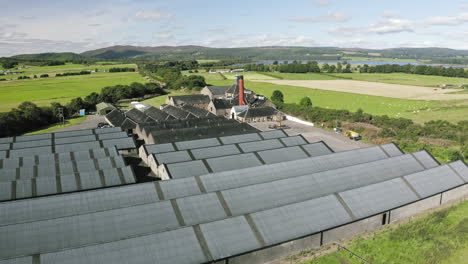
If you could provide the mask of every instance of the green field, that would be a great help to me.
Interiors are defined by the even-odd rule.
[[[445,77],[441,76],[420,75],[403,73],[390,73],[386,74],[380,73],[367,73],[363,74],[359,73],[321,74],[323,73],[269,73],[269,75],[273,75],[280,79],[291,80],[324,80],[347,79],[376,82],[405,85],[428,86],[437,86],[441,84],[451,84],[458,85],[468,83],[468,78]]]
[[[104,65],[92,65],[76,64],[68,63],[64,65],[52,66],[26,66],[26,68],[19,70],[12,70],[15,71],[20,71],[25,73],[17,75],[10,75],[0,76],[0,79],[16,79],[20,76],[29,76],[38,75],[47,73],[48,75],[52,74],[68,72],[76,72],[84,70],[93,70],[97,69],[102,70],[107,70],[111,68],[118,67],[125,67],[136,68],[136,64],[126,64]]]
[[[126,72],[124,73],[95,73],[90,75],[86,75],[62,77],[41,78],[37,79],[8,81],[0,82],[0,112],[8,111],[12,108],[18,106],[21,102],[28,101],[34,102],[38,105],[47,105],[54,102],[66,103],[72,99],[78,97],[84,97],[93,92],[99,92],[103,87],[116,85],[120,84],[124,85],[134,82],[146,82],[137,72]]]
[[[191,91],[181,90],[168,90],[166,91],[170,93],[167,95],[155,97],[141,102],[145,103],[158,107],[161,105],[165,103],[166,99],[169,95],[172,96],[183,95],[187,95],[192,94]]]
[[[236,75],[243,75],[245,80],[272,80],[276,79],[276,78],[257,72],[243,72],[239,73],[223,73],[223,74],[226,78],[230,80],[234,80],[236,79]]]
[[[440,107],[440,103],[432,101],[426,101],[408,100],[391,98],[365,95],[339,92],[313,89],[298,87],[246,81],[246,88],[254,91],[270,98],[274,90],[281,90],[284,95],[286,103],[298,103],[300,99],[306,96],[311,98],[314,106],[316,106],[333,109],[343,109],[355,111],[361,108],[367,113],[382,115],[387,115],[393,117],[406,116],[412,114],[412,112],[419,109]],[[211,81],[210,84],[215,85],[228,85],[233,83],[230,79],[223,81]]]
[[[59,124],[57,125],[53,125],[46,128],[29,133],[25,134],[26,135],[31,135],[47,133],[53,132],[59,129],[79,124],[85,121],[87,117],[85,116],[81,117],[79,117],[66,120],[66,123],[63,125]]]
[[[380,232],[378,232],[368,238],[358,238],[351,241],[346,247],[359,256],[365,259],[370,263],[378,264],[382,263],[391,264],[400,264],[404,263],[419,264],[457,264],[468,263],[468,201],[464,203],[435,212],[407,223],[396,226],[390,226]],[[319,258],[305,262],[305,264],[362,264],[363,262],[345,251],[341,250]]]
[[[224,80],[224,76],[218,73],[210,73],[203,71],[201,71],[197,73],[190,73],[187,71],[183,71],[182,74],[185,75],[195,75],[202,76],[204,77],[206,81],[213,80]]]

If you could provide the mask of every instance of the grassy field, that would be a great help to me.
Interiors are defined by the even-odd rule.
[[[193,93],[191,91],[183,90],[166,90],[170,93],[168,95],[155,97],[144,101],[142,102],[145,103],[152,105],[156,107],[159,107],[160,105],[165,103],[166,99],[169,95],[171,96],[184,95],[188,95]]]
[[[206,81],[215,80],[225,80],[225,79],[222,74],[216,73],[210,73],[203,71],[201,71],[197,73],[190,73],[187,71],[183,71],[182,74],[185,75],[195,75],[202,76],[204,77]]]
[[[223,74],[226,78],[230,80],[234,80],[236,79],[236,75],[243,75],[245,80],[272,80],[276,78],[257,72],[245,72],[243,73],[223,73]]]
[[[76,64],[68,63],[64,65],[52,66],[26,66],[26,68],[19,70],[12,70],[15,71],[20,71],[25,73],[17,75],[12,75],[0,76],[0,79],[16,79],[20,76],[30,76],[44,74],[52,74],[68,72],[76,72],[84,70],[93,70],[97,69],[102,70],[107,70],[111,68],[118,67],[123,67],[136,68],[136,64],[127,64],[105,65],[98,64],[96,65],[92,65]]]
[[[85,121],[87,117],[88,116],[82,116],[84,117],[79,117],[67,120],[66,119],[66,123],[64,125],[58,124],[60,125],[53,125],[43,129],[29,133],[25,134],[26,135],[31,135],[47,133],[56,131],[56,130],[71,126],[79,124]]]
[[[441,105],[437,102],[398,99],[375,96],[364,95],[331,91],[289,86],[247,81],[245,87],[270,98],[274,90],[281,90],[284,95],[286,103],[298,103],[305,95],[312,99],[313,105],[326,108],[335,109],[343,109],[355,111],[361,108],[368,113],[382,115],[387,115],[394,117],[405,116],[419,109],[428,108],[434,108]],[[214,85],[228,85],[233,82],[229,80],[223,81],[211,81],[210,83]]]
[[[382,231],[370,236],[369,238],[358,238],[350,242],[348,248],[353,252],[371,263],[378,264],[382,263],[391,264],[400,264],[404,263],[421,264],[455,264],[468,263],[468,221],[468,201],[464,203],[438,211],[404,224],[397,226],[391,226]],[[307,264],[360,264],[364,263],[343,250],[309,261],[303,263]]]
[[[292,80],[324,80],[347,79],[366,81],[405,85],[428,86],[433,87],[442,84],[453,84],[457,85],[461,84],[468,83],[468,78],[461,78],[437,76],[420,75],[401,73],[391,73],[387,74],[375,73],[368,74],[352,73],[329,74],[317,73],[269,73],[269,75],[275,76],[279,79]]]
[[[103,87],[121,84],[129,84],[133,82],[146,82],[138,73],[132,72],[125,73],[97,73],[88,75],[61,77],[55,78],[55,77],[40,79],[20,80],[0,82],[0,112],[8,111],[24,101],[30,101],[40,105],[47,105],[54,102],[66,103],[76,97],[83,97],[93,92],[99,92]]]

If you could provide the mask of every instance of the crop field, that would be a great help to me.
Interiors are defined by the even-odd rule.
[[[66,103],[72,99],[78,97],[84,97],[93,92],[100,92],[101,88],[120,84],[124,85],[134,82],[146,82],[137,72],[125,72],[123,73],[95,73],[88,75],[43,78],[24,80],[4,81],[0,83],[0,112],[8,111],[17,106],[24,101],[30,101],[40,106],[49,104],[52,102]]]
[[[363,81],[347,80],[267,80],[266,82],[274,84],[296,86],[307,88],[353,93],[387,97],[404,99],[421,100],[468,100],[468,94],[449,94],[460,90],[456,89],[446,89],[423,87],[419,86],[403,85],[380,83]]]
[[[136,64],[127,64],[105,65],[96,64],[98,65],[92,65],[76,64],[68,63],[64,65],[52,66],[26,66],[26,68],[19,70],[12,70],[15,71],[20,71],[25,73],[14,75],[10,75],[0,76],[0,79],[16,79],[20,76],[30,76],[44,74],[52,74],[68,72],[76,72],[86,70],[93,70],[97,69],[102,70],[107,70],[111,68],[118,67],[136,68]]]
[[[314,106],[316,106],[333,109],[343,109],[355,111],[361,108],[368,113],[382,115],[387,115],[393,117],[402,117],[410,114],[414,111],[422,109],[439,107],[441,103],[433,101],[407,100],[394,98],[390,98],[378,96],[365,95],[341,92],[306,88],[300,87],[273,84],[261,82],[246,81],[246,88],[254,91],[258,94],[262,94],[270,98],[274,90],[280,90],[284,95],[286,103],[299,103],[300,99],[306,96],[310,97]],[[232,84],[232,80],[226,80],[224,81],[212,81],[211,84],[216,85],[227,85]]]
[[[334,73],[330,74],[320,73],[276,73],[267,73],[270,75],[275,76],[279,79],[290,80],[324,80],[345,79],[356,80],[394,84],[434,87],[443,84],[451,84],[458,85],[468,83],[468,78],[461,78],[437,76],[421,75],[401,73],[390,73],[386,74],[382,73]]]
[[[456,264],[467,263],[468,255],[468,240],[466,239],[468,235],[468,201],[464,203],[435,212],[417,219],[397,226],[390,226],[380,232],[371,235],[367,238],[358,238],[351,241],[346,247],[359,256],[371,263],[378,263],[399,264],[403,263],[424,264],[430,263],[439,264]],[[364,262],[342,250],[316,259],[303,262],[305,264],[362,264]]]
[[[223,74],[226,78],[230,80],[234,80],[236,79],[236,75],[243,75],[245,80],[273,80],[276,78],[257,72],[245,72],[243,73],[223,73]]]

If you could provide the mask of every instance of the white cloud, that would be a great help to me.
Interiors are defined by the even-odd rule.
[[[330,12],[325,15],[316,17],[302,17],[304,16],[295,17],[288,20],[294,22],[315,23],[325,22],[328,23],[339,23],[346,22],[352,19],[350,15],[340,12]]]
[[[414,30],[414,25],[411,21],[402,19],[388,19],[388,20],[376,23],[369,26],[368,31],[371,32],[379,34],[399,33],[404,32],[413,32]]]
[[[468,22],[468,14],[466,11],[465,13],[461,13],[454,16],[438,16],[432,17],[423,22],[426,24],[429,25],[459,25]]]
[[[155,21],[167,19],[171,19],[175,17],[175,15],[170,13],[166,13],[156,10],[152,11],[142,11],[138,12],[135,16],[138,20],[150,20]]]
[[[329,6],[331,4],[329,0],[316,0],[318,1],[314,1],[312,4],[318,7],[322,7]]]
[[[399,18],[402,17],[398,14],[394,12],[389,10],[385,10],[382,14],[382,17],[387,18]]]

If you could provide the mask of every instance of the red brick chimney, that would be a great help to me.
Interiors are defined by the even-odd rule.
[[[239,105],[245,105],[244,96],[244,80],[242,75],[238,75],[240,76],[237,76],[237,83],[239,91]]]

